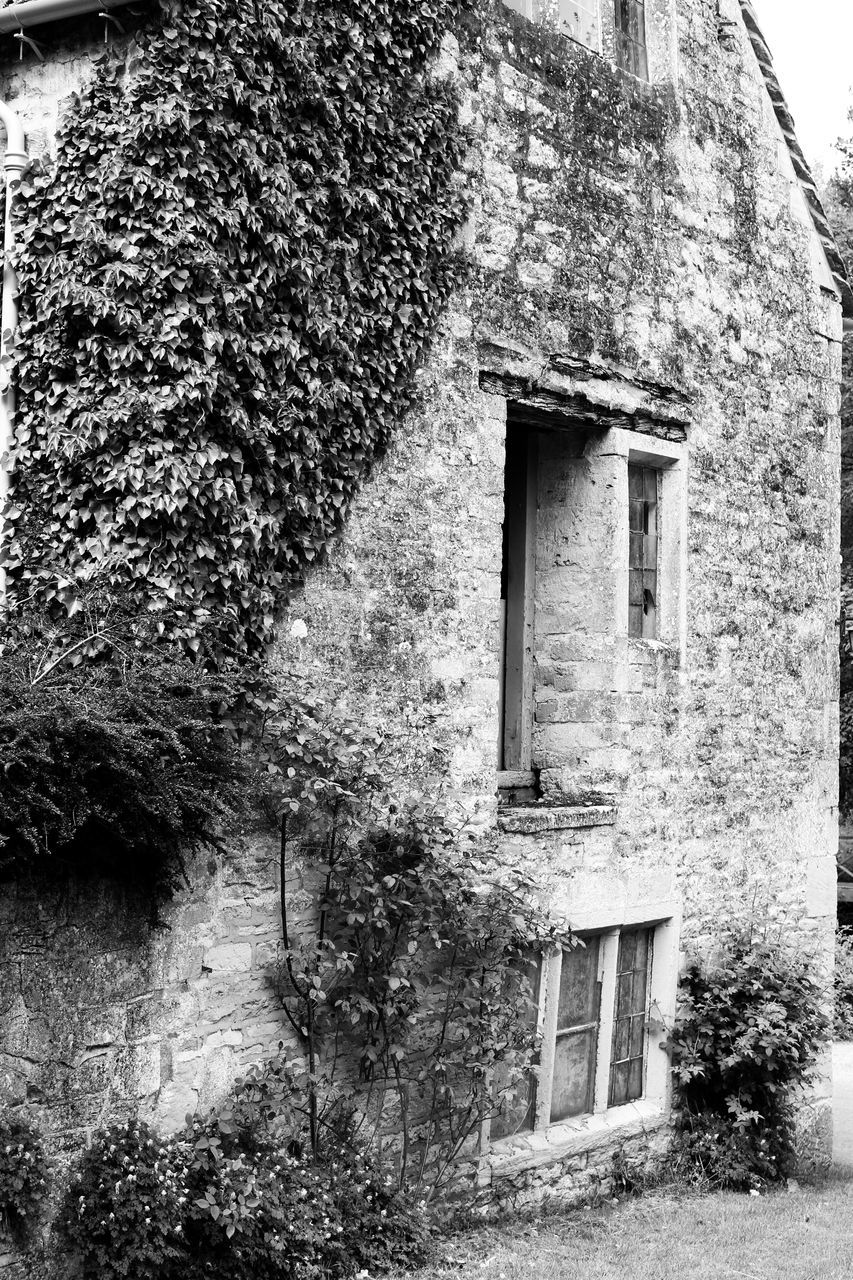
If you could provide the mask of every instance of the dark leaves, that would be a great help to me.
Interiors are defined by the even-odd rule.
[[[428,60],[465,0],[266,6],[255,14],[229,0],[164,5],[139,37],[128,71],[108,60],[61,130],[56,167],[26,175],[17,205],[21,296],[19,428],[6,563],[13,597],[48,593],[52,561],[74,576],[78,567],[110,557],[113,586],[130,591],[146,609],[169,605],[172,636],[189,643],[212,621],[223,647],[261,650],[288,592],[326,551],[375,455],[385,447],[407,401],[410,380],[461,267],[449,252],[464,209],[454,178],[464,148],[454,95],[427,75]]]

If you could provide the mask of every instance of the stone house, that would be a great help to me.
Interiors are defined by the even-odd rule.
[[[674,1013],[679,956],[690,945],[711,945],[719,919],[749,912],[774,922],[831,971],[835,911],[840,350],[844,317],[853,316],[853,300],[749,0],[495,0],[478,50],[446,40],[436,74],[454,78],[472,139],[465,167],[473,208],[463,236],[473,272],[443,318],[438,342],[418,375],[417,404],[359,496],[336,552],[310,579],[280,629],[282,657],[339,680],[375,718],[402,721],[413,706],[432,728],[444,795],[537,876],[552,907],[588,944],[550,957],[539,974],[543,1062],[533,1108],[484,1135],[477,1179],[500,1199],[522,1202],[548,1187],[568,1197],[599,1181],[617,1145],[640,1150],[666,1131],[670,1088],[664,1029]],[[168,931],[155,932],[105,885],[67,887],[45,897],[20,884],[0,898],[0,1087],[7,1100],[39,1107],[47,1130],[69,1145],[104,1121],[139,1109],[167,1128],[220,1097],[243,1066],[262,1057],[284,1034],[281,1014],[266,977],[280,936],[275,861],[263,840],[247,839],[201,888],[169,907]],[[42,60],[4,36],[3,95],[21,116],[33,150],[49,153],[63,99],[87,81],[93,18],[33,30]],[[828,1128],[828,1077],[812,1102],[819,1133]]]

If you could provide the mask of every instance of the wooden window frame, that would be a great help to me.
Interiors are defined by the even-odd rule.
[[[645,0],[614,0],[614,33],[617,63],[620,69],[645,81],[649,81],[649,66],[646,9]]]
[[[559,997],[564,949],[555,949],[542,956],[539,984],[539,1062],[529,1096],[533,1105],[517,1128],[509,1132],[505,1127],[496,1140],[498,1144],[544,1130],[577,1132],[598,1118],[618,1118],[638,1105],[663,1108],[669,1095],[668,1057],[660,1045],[654,1050],[655,1064],[650,1068],[652,1049],[649,1027],[665,1008],[669,1017],[674,1011],[678,932],[681,914],[676,912],[672,917],[650,921],[642,919],[599,930],[589,929],[578,935],[583,940],[595,939],[598,947],[598,1031],[589,1094],[589,1111],[552,1121],[555,1054],[558,1037]],[[644,1015],[642,1090],[626,1102],[611,1102],[614,1037],[617,1019],[617,986],[620,944],[624,935],[641,930],[649,933]]]
[[[645,1084],[652,967],[654,962],[654,929],[639,926],[620,930],[616,974],[615,1004],[612,1027],[608,1100],[608,1107],[618,1106],[641,1099],[645,1091]],[[628,1023],[628,1050],[620,1052],[619,1043],[620,1026]],[[639,1051],[632,1051],[631,1045],[635,1032],[634,1025],[642,1018]],[[627,1067],[628,1080],[624,1092],[617,1077],[617,1067]],[[645,950],[639,963],[636,957],[636,939],[645,934]],[[628,937],[634,938],[634,952],[630,966],[624,953]],[[630,977],[630,994],[627,999],[628,1009],[623,1008],[623,981]],[[639,1064],[639,1081],[632,1085],[632,1067]]]
[[[660,580],[662,505],[661,501],[662,487],[659,468],[628,459],[629,561],[628,566],[629,590],[628,612],[629,618],[629,636],[633,639],[658,639],[660,631]],[[635,488],[640,488],[640,497],[635,494]]]
[[[535,429],[524,424],[508,422],[504,494],[505,507],[502,564],[498,769],[500,773],[518,776],[529,772],[532,767],[533,718],[534,609],[538,496],[538,437]]]

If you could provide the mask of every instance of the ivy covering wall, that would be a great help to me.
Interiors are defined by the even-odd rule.
[[[263,656],[281,608],[337,534],[355,493],[408,406],[413,374],[465,264],[453,246],[467,204],[460,169],[465,143],[454,84],[434,71],[440,43],[471,0],[284,0],[270,5],[229,0],[153,0],[124,54],[102,53],[92,83],[60,121],[54,162],[30,168],[15,204],[20,321],[15,379],[19,399],[10,501],[0,554],[8,575],[8,611],[0,640],[0,755],[6,784],[0,797],[0,871],[98,846],[108,862],[157,872],[173,850],[207,840],[243,775],[229,713],[258,676],[251,668],[222,690],[180,660],[201,651],[207,671]]]
[[[412,375],[461,268],[452,246],[465,208],[458,172],[464,144],[453,86],[429,74],[430,62],[467,0],[293,0],[271,5],[233,0],[159,0],[124,63],[105,53],[93,85],[61,123],[56,164],[26,176],[17,207],[21,304],[18,425],[7,561],[12,599],[73,600],[76,578],[96,563],[106,567],[113,586],[162,618],[161,629],[194,650],[207,630],[216,646],[251,654],[269,642],[277,610],[339,529],[354,494],[406,406]]]

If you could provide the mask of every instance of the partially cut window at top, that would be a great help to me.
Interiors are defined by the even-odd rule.
[[[577,42],[595,51],[600,50],[599,0],[503,0],[507,6],[533,21],[539,22],[561,32]]]
[[[649,76],[646,37],[645,0],[615,0],[615,34],[617,62],[622,69],[640,78],[648,80]]]

